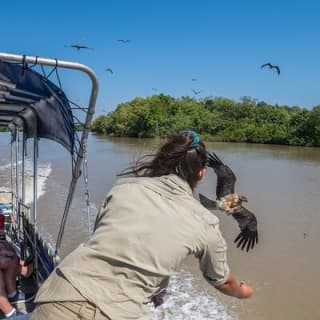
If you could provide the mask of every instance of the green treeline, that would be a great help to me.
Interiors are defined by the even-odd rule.
[[[170,134],[186,129],[193,129],[200,133],[203,140],[234,142],[241,142],[313,146],[320,146],[320,105],[310,110],[296,106],[292,107],[284,106],[275,106],[247,97],[242,98],[239,102],[222,97],[208,98],[199,101],[189,97],[175,98],[161,94],[145,98],[136,98],[130,102],[119,104],[116,110],[109,113],[105,116],[99,116],[93,121],[92,128],[95,133],[123,137],[154,137],[159,136],[164,137]]]

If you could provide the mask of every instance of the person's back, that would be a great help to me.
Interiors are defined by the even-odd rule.
[[[94,303],[109,316],[113,319],[141,318],[143,314],[148,314],[150,308],[147,304],[154,295],[166,286],[170,276],[176,271],[185,257],[190,254],[201,254],[208,239],[208,232],[214,233],[214,229],[210,228],[209,223],[216,225],[219,220],[204,209],[192,196],[192,190],[187,183],[175,175],[169,175],[157,178],[127,178],[119,180],[108,195],[97,217],[96,230],[90,240],[81,246],[63,261],[59,268],[64,277],[85,297],[90,297],[90,302]],[[38,301],[46,300],[46,293],[39,295]],[[218,228],[215,237],[220,238]]]
[[[206,171],[207,155],[204,145],[194,131],[188,131],[176,136],[163,145],[151,161],[141,161],[123,175],[131,174],[136,177],[122,178],[117,182],[106,197],[100,209],[96,220],[94,232],[90,239],[68,255],[43,285],[39,292],[36,300],[38,304],[30,319],[67,319],[80,316],[84,319],[96,319],[98,314],[107,319],[150,319],[150,309],[148,305],[158,293],[168,285],[169,277],[176,271],[187,256],[193,253],[199,260],[199,265],[205,279],[225,294],[243,298],[251,296],[253,290],[245,285],[239,286],[229,271],[226,260],[226,245],[219,229],[218,219],[193,198],[192,192],[196,185],[204,176]]]

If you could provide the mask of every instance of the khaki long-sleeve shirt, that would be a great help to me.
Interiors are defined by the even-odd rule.
[[[119,179],[105,199],[97,216],[94,233],[88,241],[80,246],[65,258],[44,284],[37,295],[37,302],[89,300],[111,319],[150,319],[150,311],[147,305],[153,296],[166,286],[171,275],[176,272],[184,259],[189,255],[195,255],[199,260],[199,265],[206,280],[215,287],[226,282],[229,271],[226,260],[226,244],[220,232],[218,218],[206,209],[193,197],[191,188],[185,181],[174,174],[157,178],[135,177]]]

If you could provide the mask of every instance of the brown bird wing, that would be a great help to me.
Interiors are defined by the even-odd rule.
[[[237,248],[241,247],[242,251],[246,246],[246,251],[248,251],[254,247],[254,245],[258,243],[258,239],[257,222],[256,216],[246,208],[241,205],[238,210],[232,215],[239,225],[241,231],[234,241],[234,243],[237,243]]]
[[[234,192],[235,188],[236,177],[232,170],[219,159],[217,155],[213,152],[212,153],[208,153],[208,167],[212,167],[215,172],[217,176],[217,180],[216,193],[217,199],[219,199],[224,196]]]
[[[203,195],[204,194],[199,193],[199,198],[200,202],[203,206],[209,210],[214,210],[218,209],[218,207],[216,201],[210,199]]]

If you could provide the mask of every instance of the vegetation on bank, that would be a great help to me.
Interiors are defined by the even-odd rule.
[[[193,129],[201,134],[202,139],[214,141],[261,143],[310,146],[320,146],[320,105],[315,107],[311,110],[297,106],[290,107],[286,106],[270,105],[262,101],[258,101],[249,97],[243,97],[240,101],[236,101],[221,97],[198,100],[188,97],[176,98],[161,94],[145,98],[136,98],[129,102],[120,104],[115,110],[104,116],[99,116],[93,121],[92,128],[95,133],[123,137],[148,137],[165,136],[188,128]]]

